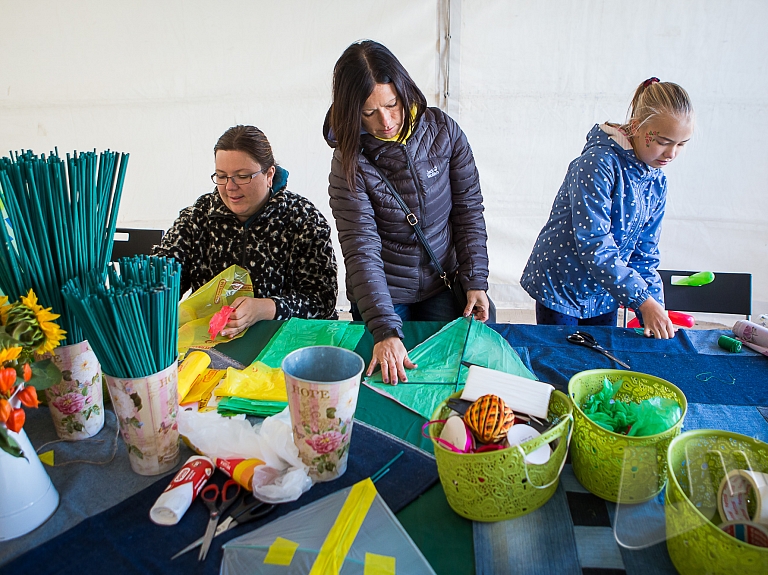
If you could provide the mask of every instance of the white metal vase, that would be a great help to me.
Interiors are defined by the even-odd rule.
[[[18,434],[8,430],[8,435],[18,443],[25,457],[15,457],[0,448],[0,541],[5,541],[25,535],[45,522],[57,509],[59,502],[59,495],[37,455],[23,428]]]

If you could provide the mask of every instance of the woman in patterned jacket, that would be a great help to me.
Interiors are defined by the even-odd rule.
[[[254,290],[254,298],[240,297],[233,302],[235,309],[222,335],[232,337],[263,319],[314,318],[336,318],[335,306],[337,297],[337,267],[330,237],[330,227],[321,213],[309,200],[286,190],[288,172],[275,163],[271,147],[265,135],[257,127],[240,125],[228,129],[214,146],[215,170],[211,177],[217,189],[202,196],[192,206],[184,209],[152,254],[176,258],[182,265],[181,291],[198,289],[228,267],[237,264],[249,272]]]
[[[383,381],[395,384],[407,380],[405,370],[414,367],[401,340],[403,320],[448,321],[464,315],[483,321],[489,320],[487,240],[478,171],[467,138],[456,122],[439,109],[427,107],[426,99],[399,61],[386,47],[370,40],[350,45],[334,65],[333,102],[324,127],[325,138],[334,151],[329,180],[330,201],[346,266],[347,295],[352,304],[352,318],[363,319],[374,338],[373,356],[367,374],[381,364]],[[390,181],[419,224],[442,269],[466,291],[467,306],[459,305],[427,254],[402,209],[383,178]]]
[[[674,338],[674,328],[665,310],[661,278],[656,270],[659,264],[659,242],[667,195],[667,181],[662,169],[677,157],[693,134],[693,109],[687,92],[679,85],[650,78],[639,85],[631,102],[628,122],[623,125],[608,123],[594,126],[587,137],[587,142],[580,156],[572,161],[552,207],[549,220],[540,233],[521,277],[521,285],[536,301],[537,324],[616,326],[619,304],[634,309],[643,323],[645,335],[661,339]]]

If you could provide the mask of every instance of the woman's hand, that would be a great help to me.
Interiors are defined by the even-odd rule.
[[[474,315],[474,318],[479,321],[484,322],[489,319],[489,310],[490,304],[486,292],[482,290],[468,290],[466,294],[467,298],[467,305],[463,313],[464,317],[469,317],[470,314]]]
[[[650,297],[638,307],[642,315],[644,332],[645,337],[654,337],[657,339],[670,339],[674,337],[674,327],[664,307],[654,300]]]
[[[235,309],[230,316],[229,321],[221,333],[224,336],[232,338],[244,331],[249,327],[259,321],[269,319],[274,319],[276,312],[276,307],[274,301],[268,298],[238,297],[231,305]]]
[[[407,380],[405,369],[413,369],[418,366],[413,364],[408,357],[405,347],[401,340],[397,337],[390,337],[379,342],[374,345],[372,358],[365,375],[370,376],[377,365],[381,365],[382,377],[383,382],[395,385],[400,381],[406,382]]]

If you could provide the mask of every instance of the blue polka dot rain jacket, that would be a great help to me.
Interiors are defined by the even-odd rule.
[[[594,126],[587,136],[587,142],[581,155],[570,164],[565,179],[554,201],[549,219],[539,235],[521,278],[521,285],[534,299],[546,307],[571,316],[589,318],[614,311],[621,305],[636,309],[651,296],[663,305],[662,282],[656,270],[659,263],[658,244],[666,201],[666,178],[661,169],[652,168],[637,158],[627,138],[615,126],[604,124]]]

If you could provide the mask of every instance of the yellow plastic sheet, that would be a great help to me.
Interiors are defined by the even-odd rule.
[[[225,305],[230,305],[238,297],[254,297],[253,286],[249,274],[241,267],[234,265],[222,272],[196,291],[188,298],[179,303],[179,353],[182,358],[190,347],[209,349],[219,343],[230,341],[230,338],[219,335],[211,341],[208,330],[211,317]],[[246,331],[242,331],[236,338],[242,336]]]
[[[268,552],[264,560],[264,564],[270,564],[287,566],[290,565],[294,555],[300,544],[281,537],[277,537],[274,542],[270,547]]]
[[[395,557],[367,553],[365,554],[364,571],[364,575],[396,575],[396,561]]]
[[[225,374],[224,370],[205,369],[195,380],[191,388],[184,398],[180,401],[180,405],[202,401],[207,399],[212,393],[217,384],[221,381]]]
[[[338,574],[350,548],[355,539],[377,493],[376,489],[371,479],[367,478],[354,485],[347,498],[336,520],[320,550],[317,558],[311,570],[309,575],[334,575]]]
[[[257,361],[242,370],[228,367],[223,384],[216,388],[214,393],[218,396],[237,397],[267,401],[288,401],[283,370],[279,368],[273,368],[261,362]]]
[[[200,351],[193,351],[187,355],[183,362],[178,366],[178,397],[184,399],[191,389],[198,377],[207,369],[211,362],[210,356],[204,352]]]

